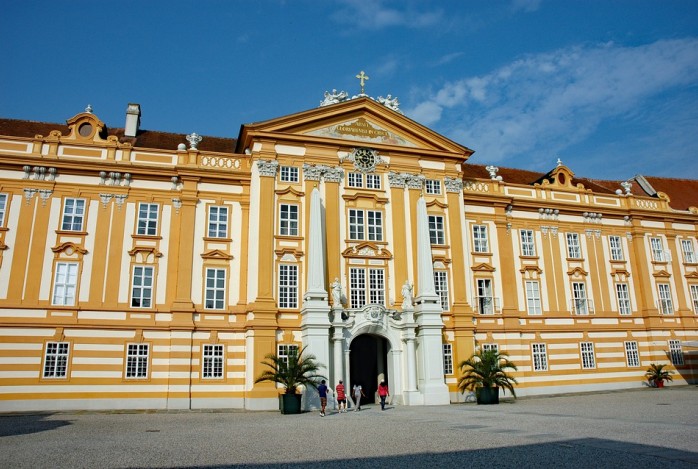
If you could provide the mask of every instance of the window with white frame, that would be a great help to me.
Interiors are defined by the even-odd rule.
[[[484,253],[489,252],[488,242],[487,235],[487,229],[486,225],[473,225],[473,234],[474,248],[474,252],[480,253]]]
[[[224,351],[222,344],[204,344],[202,354],[202,377],[205,379],[215,379],[223,377]]]
[[[277,356],[282,364],[288,365],[289,356],[298,354],[299,349],[298,345],[294,344],[277,344]]]
[[[299,170],[297,167],[287,166],[281,166],[280,171],[280,178],[281,182],[298,183],[299,181]]]
[[[66,198],[64,204],[62,217],[61,230],[68,231],[75,231],[79,232],[83,231],[83,227],[85,212],[85,199]]]
[[[370,210],[349,209],[349,238],[352,240],[362,240],[366,239],[370,241],[383,241],[383,233],[382,212]]]
[[[205,304],[204,305],[205,309],[225,309],[226,274],[226,270],[217,268],[206,268]]]
[[[136,308],[148,308],[152,307],[153,287],[154,267],[150,266],[133,266],[131,302],[131,307]]]
[[[279,279],[278,284],[279,294],[278,298],[279,308],[286,309],[298,309],[298,266],[296,265],[281,264],[279,267]]]
[[[526,294],[527,306],[529,315],[542,315],[542,309],[540,291],[540,285],[539,281],[529,280],[525,281]]]
[[[7,209],[7,198],[8,198],[7,194],[0,194],[0,227],[4,227],[5,223],[5,216]]]
[[[684,260],[685,263],[695,263],[697,262],[695,253],[694,248],[693,241],[690,239],[681,240],[681,243]]]
[[[282,236],[298,236],[299,232],[298,228],[299,226],[299,209],[298,205],[290,204],[280,204],[279,229],[279,234]]]
[[[374,174],[367,174],[366,177],[366,188],[371,189],[381,189],[381,180],[380,175]]]
[[[425,190],[427,194],[437,195],[441,194],[441,182],[440,180],[432,179],[426,179],[425,182]]]
[[[698,314],[698,285],[690,285],[690,290],[693,307],[694,313]]]
[[[444,218],[443,216],[429,215],[428,218],[429,227],[430,243],[433,245],[446,245],[445,239]]]
[[[567,252],[568,258],[575,259],[581,259],[582,257],[581,252],[581,248],[578,233],[566,233],[567,247]]]
[[[453,375],[453,363],[452,344],[448,343],[443,343],[443,367],[444,375]]]
[[[67,375],[67,371],[69,352],[69,342],[48,342],[46,345],[44,361],[43,376],[45,378],[65,378]]]
[[[581,282],[572,282],[572,293],[573,297],[572,301],[573,305],[573,313],[579,315],[587,315],[590,313],[590,309],[587,298],[585,283]]]
[[[126,378],[144,379],[148,377],[149,349],[149,344],[136,344],[132,343],[127,345],[127,353]]]
[[[531,344],[532,348],[533,366],[534,371],[547,371],[548,367],[548,361],[546,348],[546,344],[542,343],[535,343]]]
[[[77,284],[78,263],[58,262],[55,268],[54,286],[52,300],[52,305],[71,306],[75,304]]]
[[[636,341],[626,341],[625,345],[626,363],[628,367],[639,367],[640,365],[638,347]]]
[[[137,226],[137,234],[142,235],[153,236],[157,235],[158,225],[158,221],[159,205],[155,203],[139,203]]]
[[[673,303],[669,284],[658,284],[659,301],[659,305],[660,313],[666,315],[670,315],[674,313]]]
[[[580,342],[580,348],[582,361],[582,365],[583,369],[591,369],[595,368],[595,363],[594,344],[591,342]]]
[[[651,249],[652,257],[653,261],[660,262],[666,262],[666,258],[665,253],[663,247],[662,239],[657,237],[653,238],[650,238]]]
[[[385,271],[381,268],[350,268],[350,298],[351,308],[361,308],[369,304],[385,305]]]
[[[609,236],[610,252],[611,260],[616,261],[620,261],[624,260],[623,248],[621,238],[620,236]]]
[[[208,238],[227,238],[228,234],[228,207],[222,206],[209,206],[208,227]]]
[[[489,315],[495,313],[495,303],[493,295],[492,284],[491,279],[477,279],[476,286],[477,290],[476,303],[479,314],[484,314]]]
[[[629,292],[629,288],[627,283],[617,283],[616,286],[616,293],[618,304],[619,313],[622,315],[628,315],[632,314]]]
[[[534,236],[534,231],[525,229],[520,231],[520,235],[522,254],[524,256],[535,256],[536,254]]]
[[[449,311],[449,299],[448,280],[446,271],[434,271],[434,277],[435,289],[438,296],[439,294],[441,306],[443,311]]]
[[[679,365],[684,365],[684,360],[681,342],[678,340],[673,339],[668,341],[670,356],[672,364],[676,366]]]
[[[496,353],[499,353],[498,344],[494,343],[485,343],[483,344],[482,345],[482,350],[485,352],[492,351]]]
[[[348,179],[347,177],[349,187],[362,188],[363,186],[363,174],[361,173],[351,172],[349,173],[348,174]]]

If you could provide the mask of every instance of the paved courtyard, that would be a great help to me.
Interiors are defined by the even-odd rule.
[[[663,389],[641,389],[630,391],[519,399],[494,406],[478,406],[473,403],[431,407],[413,407],[391,406],[385,411],[374,405],[364,406],[360,412],[330,413],[322,419],[317,413],[282,415],[276,412],[213,411],[145,412],[76,412],[29,414],[0,414],[0,468],[252,467],[349,467],[382,466],[388,468],[439,467],[698,467],[698,386],[677,386]]]

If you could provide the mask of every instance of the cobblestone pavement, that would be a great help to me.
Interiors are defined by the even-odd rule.
[[[428,407],[390,406],[383,412],[378,405],[367,405],[359,412],[338,413],[331,411],[322,419],[317,412],[283,416],[276,412],[216,411],[126,412],[67,412],[0,415],[0,467],[4,468],[251,467],[298,468],[316,464],[343,468],[381,465],[385,467],[544,467],[698,467],[698,386],[676,386],[667,388],[507,400],[496,406],[480,406],[471,403]]]

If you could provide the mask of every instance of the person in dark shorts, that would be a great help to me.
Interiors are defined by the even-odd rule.
[[[327,403],[327,394],[328,388],[325,380],[322,380],[320,384],[317,389],[320,397],[321,409],[320,416],[323,417],[325,416],[325,411]]]
[[[346,394],[346,389],[344,384],[342,380],[340,380],[335,389],[335,390],[339,413],[346,413],[346,405],[347,401]]]

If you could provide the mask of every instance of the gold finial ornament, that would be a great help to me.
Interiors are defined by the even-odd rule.
[[[360,94],[362,95],[366,94],[364,92],[364,87],[366,79],[367,80],[369,80],[369,76],[365,74],[363,70],[356,76],[360,81],[361,90]]]

